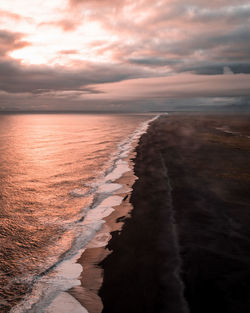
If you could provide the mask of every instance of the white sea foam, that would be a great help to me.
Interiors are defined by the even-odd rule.
[[[10,313],[44,313],[61,312],[60,307],[56,308],[57,304],[59,304],[60,295],[71,288],[80,285],[79,277],[82,271],[82,266],[77,261],[84,251],[86,246],[101,228],[104,222],[102,219],[94,222],[82,224],[76,226],[76,232],[78,234],[71,249],[66,253],[63,261],[58,263],[55,267],[45,275],[39,278],[35,284],[32,293],[22,302],[11,310]],[[75,308],[77,301],[67,301],[68,312],[78,312],[78,307]],[[50,308],[49,312],[46,308]],[[86,310],[81,312],[87,312]],[[52,307],[49,306],[52,304]]]
[[[95,236],[88,245],[88,248],[96,248],[106,246],[111,238],[110,229],[108,225],[107,224],[103,224],[102,228]]]
[[[109,215],[114,211],[114,206],[118,206],[122,201],[123,198],[119,196],[115,195],[117,196],[110,196],[106,198],[98,205],[93,209],[89,211],[84,221],[84,223],[91,223],[95,221],[100,220]]]
[[[107,183],[102,185],[98,188],[97,192],[100,193],[111,193],[120,189],[121,187],[121,185],[119,184],[111,183]]]
[[[113,171],[108,174],[105,178],[106,181],[114,181],[120,178],[125,173],[129,171],[131,171],[130,170],[129,166],[127,162],[121,159],[116,162],[116,166]]]
[[[73,297],[68,293],[64,292],[63,292],[57,296],[49,306],[45,312],[46,313],[71,313],[69,312],[76,313],[88,313],[88,311]]]
[[[45,313],[47,309],[54,300],[63,292],[75,286],[80,285],[80,281],[78,279],[82,271],[82,266],[76,262],[77,260],[84,251],[82,248],[71,260],[66,260],[58,265],[54,270],[50,272],[46,275],[39,279],[35,285],[31,294],[26,299],[26,301],[24,301],[12,309],[9,313],[27,313],[25,312],[34,313]],[[53,312],[61,312],[61,310]]]
[[[31,295],[27,296],[25,300],[11,310],[10,313],[67,313],[65,312],[84,313],[88,312],[77,301],[65,291],[75,286],[80,285],[79,277],[82,271],[82,266],[77,261],[84,251],[87,244],[91,247],[98,247],[105,246],[109,241],[111,236],[108,228],[103,219],[114,211],[114,207],[119,205],[122,201],[122,197],[117,195],[119,191],[124,192],[123,186],[114,182],[118,179],[125,173],[131,170],[128,163],[125,159],[129,154],[133,143],[147,130],[149,123],[158,118],[158,115],[150,120],[141,124],[139,128],[125,140],[118,145],[117,151],[111,158],[108,168],[105,173],[89,185],[90,189],[86,190],[76,189],[71,192],[71,196],[82,197],[94,194],[94,202],[87,208],[83,208],[81,215],[77,221],[63,226],[67,229],[74,232],[75,236],[72,246],[67,252],[63,254],[63,259],[58,262],[48,273],[43,276],[38,278],[35,284]]]

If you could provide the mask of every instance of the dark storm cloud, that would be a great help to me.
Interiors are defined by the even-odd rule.
[[[250,91],[249,87],[250,81],[250,75],[238,74],[233,75],[229,74],[210,76],[203,75],[199,76],[188,73],[166,77],[133,79],[110,83],[92,85],[88,86],[89,91],[84,92],[80,90],[57,91],[53,90],[41,93],[12,93],[0,92],[1,102],[1,110],[7,110],[14,107],[18,110],[85,110],[95,110],[100,111],[104,110],[121,111],[167,110],[171,109],[173,110],[198,109],[214,109],[222,107],[235,111],[244,109],[250,111],[249,101]]]
[[[232,30],[225,33],[204,36],[204,34],[198,34],[183,40],[173,41],[169,43],[164,42],[158,43],[153,47],[154,54],[160,54],[171,55],[173,59],[160,59],[157,57],[149,59],[138,59],[138,62],[134,61],[136,63],[150,66],[157,65],[167,65],[171,67],[173,71],[179,72],[192,71],[198,74],[223,74],[223,68],[226,66],[230,67],[234,73],[249,73],[250,51],[250,27],[245,27]]]
[[[250,12],[250,7],[248,6],[243,5],[238,7],[234,7],[230,6],[225,8],[223,7],[219,9],[214,10],[202,9],[204,10],[199,10],[196,8],[193,9],[193,15],[191,19],[191,20],[196,21],[203,22],[201,23],[208,22],[212,22],[220,20],[225,20],[230,22],[231,23],[244,23],[249,20]]]
[[[128,59],[128,63],[129,62],[133,64],[151,66],[159,66],[159,67],[168,65],[169,66],[170,66],[181,63],[180,62],[180,60],[166,59],[165,58],[153,57],[149,58],[145,57],[146,58],[134,58]]]
[[[250,57],[249,50],[250,52],[250,26],[247,26],[236,29],[228,30],[218,33],[197,33],[180,40],[173,40],[170,42],[162,41],[151,46],[156,51],[160,52],[171,53],[178,56],[184,56],[188,57],[193,55],[197,50],[201,54],[208,53],[212,56],[219,57],[223,57],[223,49],[230,49],[233,51],[238,50],[241,56],[249,59]],[[217,53],[214,54],[214,50],[215,48]],[[205,56],[209,58],[209,55]]]
[[[227,3],[221,4],[221,7],[209,7],[209,3],[207,1],[205,6],[201,6],[194,2],[187,3],[182,1],[178,3],[173,1],[170,5],[170,10],[168,6],[163,7],[160,13],[154,17],[154,21],[157,23],[161,23],[167,20],[179,19],[175,21],[178,23],[178,20],[183,22],[196,23],[198,26],[198,23],[210,23],[207,26],[211,23],[218,22],[224,23],[225,22],[229,22],[232,24],[243,24],[247,21],[249,21],[250,7],[239,2],[234,4],[234,6],[228,1]],[[219,0],[217,3],[220,4]]]
[[[49,91],[86,91],[91,93],[95,93],[98,91],[85,86],[92,84],[97,84],[111,82],[115,82],[138,77],[139,76],[138,72],[133,69],[129,69],[124,66],[116,66],[100,65],[96,64],[92,65],[88,64],[85,69],[73,70],[69,70],[62,67],[54,67],[54,68],[43,66],[23,66],[17,62],[8,60],[10,61],[0,61],[0,90],[10,93],[31,93],[35,94],[40,93],[46,93]]]
[[[220,75],[225,73],[225,68],[229,68],[232,73],[235,74],[239,74],[241,73],[246,74],[250,74],[250,65],[249,63],[245,63],[241,64],[242,63],[237,64],[229,63],[223,63],[221,64],[213,65],[213,64],[201,66],[202,67],[190,67],[185,69],[182,69],[183,73],[185,71],[190,72],[190,71],[196,74],[205,75]]]

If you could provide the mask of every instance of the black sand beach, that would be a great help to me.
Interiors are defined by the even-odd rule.
[[[134,183],[132,195],[130,200],[134,208],[131,213],[131,218],[126,218],[122,231],[113,232],[107,248],[113,252],[100,263],[104,270],[104,282],[99,292],[104,306],[103,313],[151,313],[155,312],[178,313],[186,312],[197,313],[245,313],[250,312],[250,185],[250,116],[176,114],[163,116],[151,124],[147,133],[143,135],[136,150],[135,174],[139,179]]]

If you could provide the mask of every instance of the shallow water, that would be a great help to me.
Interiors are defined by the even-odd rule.
[[[111,194],[121,187],[113,182],[129,169],[127,164],[123,159],[127,155],[132,141],[142,133],[152,115],[107,115],[65,114],[59,115],[53,114],[23,115],[0,115],[0,269],[0,304],[1,312],[7,312],[21,300],[31,292],[33,287],[39,280],[43,280],[43,287],[47,280],[54,279],[56,285],[61,291],[71,287],[71,275],[73,281],[81,268],[76,268],[60,278],[54,276],[52,269],[59,267],[58,272],[63,271],[68,268],[66,263],[72,260],[101,227],[103,217],[110,213],[111,207],[120,201],[117,196]],[[21,306],[14,312],[38,312],[39,308],[32,309],[32,305],[45,295],[45,290],[37,291],[29,306]],[[49,293],[54,296],[52,289]]]

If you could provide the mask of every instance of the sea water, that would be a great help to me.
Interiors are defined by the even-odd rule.
[[[75,312],[87,312],[65,291],[81,282],[77,280],[82,270],[81,265],[76,262],[86,246],[96,235],[103,225],[105,216],[109,215],[122,200],[118,191],[122,186],[114,182],[130,169],[126,160],[132,144],[147,128],[148,122],[156,117],[148,114],[125,115],[101,114],[12,114],[0,116],[0,280],[0,312],[18,313],[65,312],[73,307]],[[57,306],[63,302],[63,309]]]

